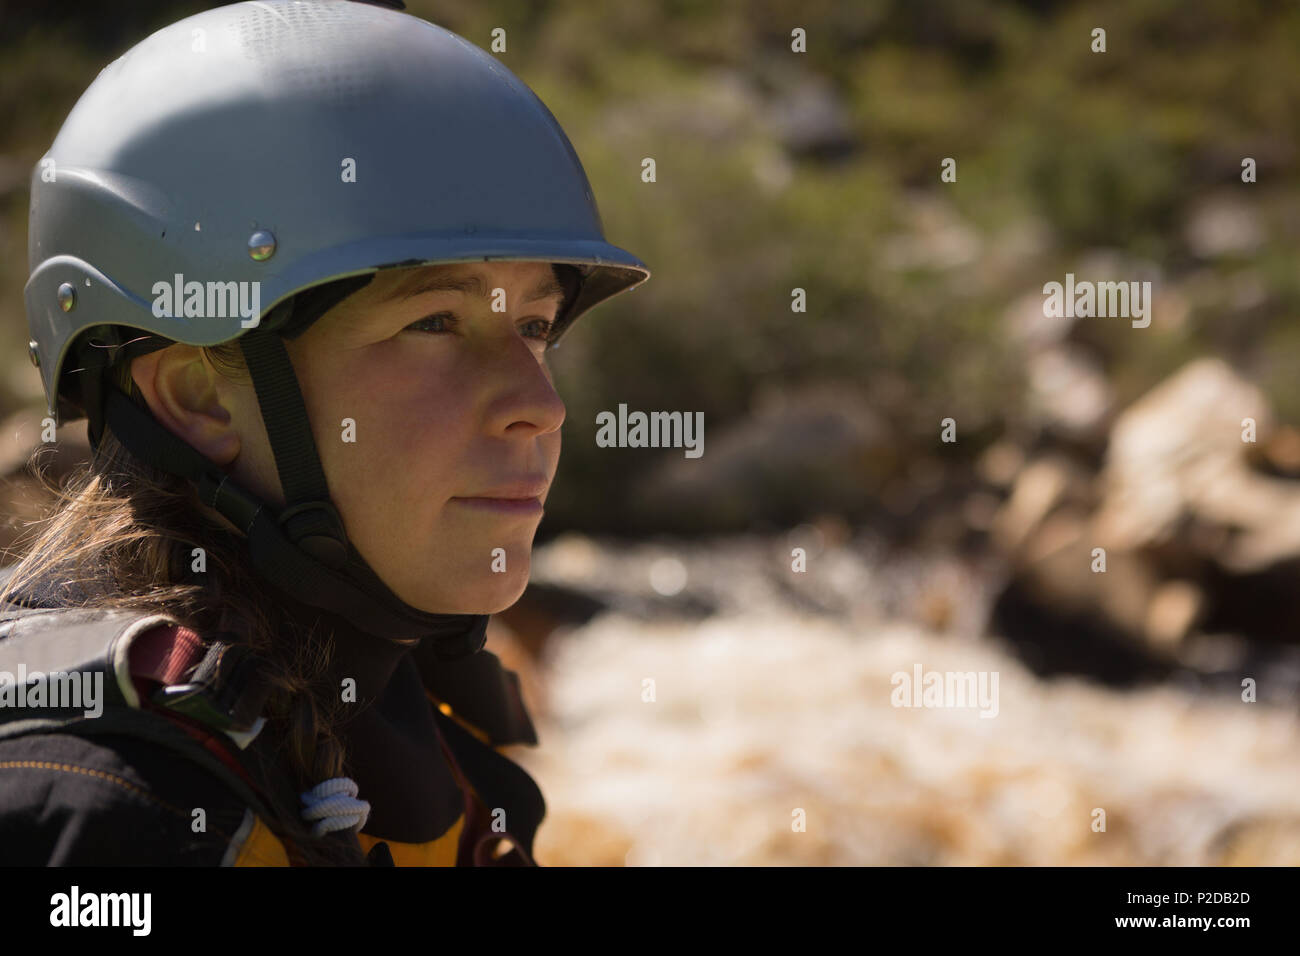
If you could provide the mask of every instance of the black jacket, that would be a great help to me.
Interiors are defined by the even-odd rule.
[[[0,723],[0,863],[11,865],[291,865],[297,862],[293,842],[276,827],[275,815],[299,812],[302,807],[274,733],[264,729],[244,750],[224,734],[187,717],[154,706],[143,695],[137,708],[119,707],[100,720],[80,721],[56,731],[5,736]],[[356,841],[373,865],[532,865],[532,840],[546,810],[540,791],[529,775],[501,752],[506,746],[538,742],[519,694],[519,679],[486,650],[456,662],[439,661],[424,644],[411,650],[378,639],[330,616],[334,650],[327,679],[342,692],[344,679],[355,682],[355,696],[337,730],[347,752],[347,771],[372,809],[359,834],[339,833],[332,838]],[[326,616],[284,597],[296,614]],[[165,638],[177,629],[165,627],[141,634]],[[0,670],[5,670],[5,638],[0,636]],[[134,686],[147,688],[137,674]]]

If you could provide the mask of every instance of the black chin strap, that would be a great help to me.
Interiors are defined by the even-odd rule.
[[[290,541],[325,565],[336,570],[344,569],[348,561],[348,541],[341,517],[331,502],[327,484],[297,379],[283,342],[279,335],[259,328],[240,337],[239,342],[256,391],[260,409],[274,456],[286,504],[277,519]]]
[[[279,515],[228,477],[217,465],[167,430],[112,383],[105,386],[105,421],[125,447],[144,462],[197,483],[200,499],[245,532],[254,572],[303,603],[338,615],[360,630],[394,642],[414,645],[428,638],[440,659],[453,660],[476,653],[485,646],[487,615],[436,614],[420,611],[399,599],[348,541],[340,518],[330,500],[296,379],[283,344],[276,333],[259,328],[241,337],[285,492],[286,507]]]

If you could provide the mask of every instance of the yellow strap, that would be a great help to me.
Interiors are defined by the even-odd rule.
[[[491,746],[491,740],[487,732],[470,723],[454,713],[450,705],[440,700],[430,692],[426,690],[426,695],[443,714],[449,717],[459,725],[485,744]]]
[[[237,867],[261,867],[266,866],[289,867],[290,863],[284,845],[264,823],[260,817],[255,817],[252,829],[242,846],[233,865]]]
[[[396,866],[405,867],[440,866],[454,867],[457,863],[460,837],[465,819],[463,813],[446,833],[432,841],[414,844],[382,839],[363,832],[357,835],[363,850],[367,855],[373,846],[381,841],[387,844]]]

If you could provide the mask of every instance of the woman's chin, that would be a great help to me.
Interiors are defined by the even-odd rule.
[[[457,589],[451,594],[424,595],[419,602],[406,601],[414,606],[429,613],[464,614],[493,614],[507,609],[517,602],[527,587],[528,579],[526,574],[501,574],[496,581],[477,581]]]
[[[528,579],[526,575],[522,575],[515,581],[510,583],[509,587],[495,588],[494,593],[482,595],[481,599],[475,603],[482,609],[467,613],[494,614],[507,609],[515,604],[526,590]]]

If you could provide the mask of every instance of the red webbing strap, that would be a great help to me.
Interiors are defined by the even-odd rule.
[[[190,628],[177,625],[160,625],[135,637],[129,650],[129,666],[132,677],[138,682],[141,678],[154,681],[163,686],[183,683],[206,654],[207,649],[198,633]]]
[[[154,706],[150,702],[153,693],[158,687],[185,683],[193,670],[206,656],[208,648],[196,630],[179,625],[159,625],[137,636],[132,642],[128,652],[129,669],[143,708],[166,717],[192,737],[243,779],[260,796],[263,792],[244,767],[232,755],[216,733],[187,717],[168,708]]]

